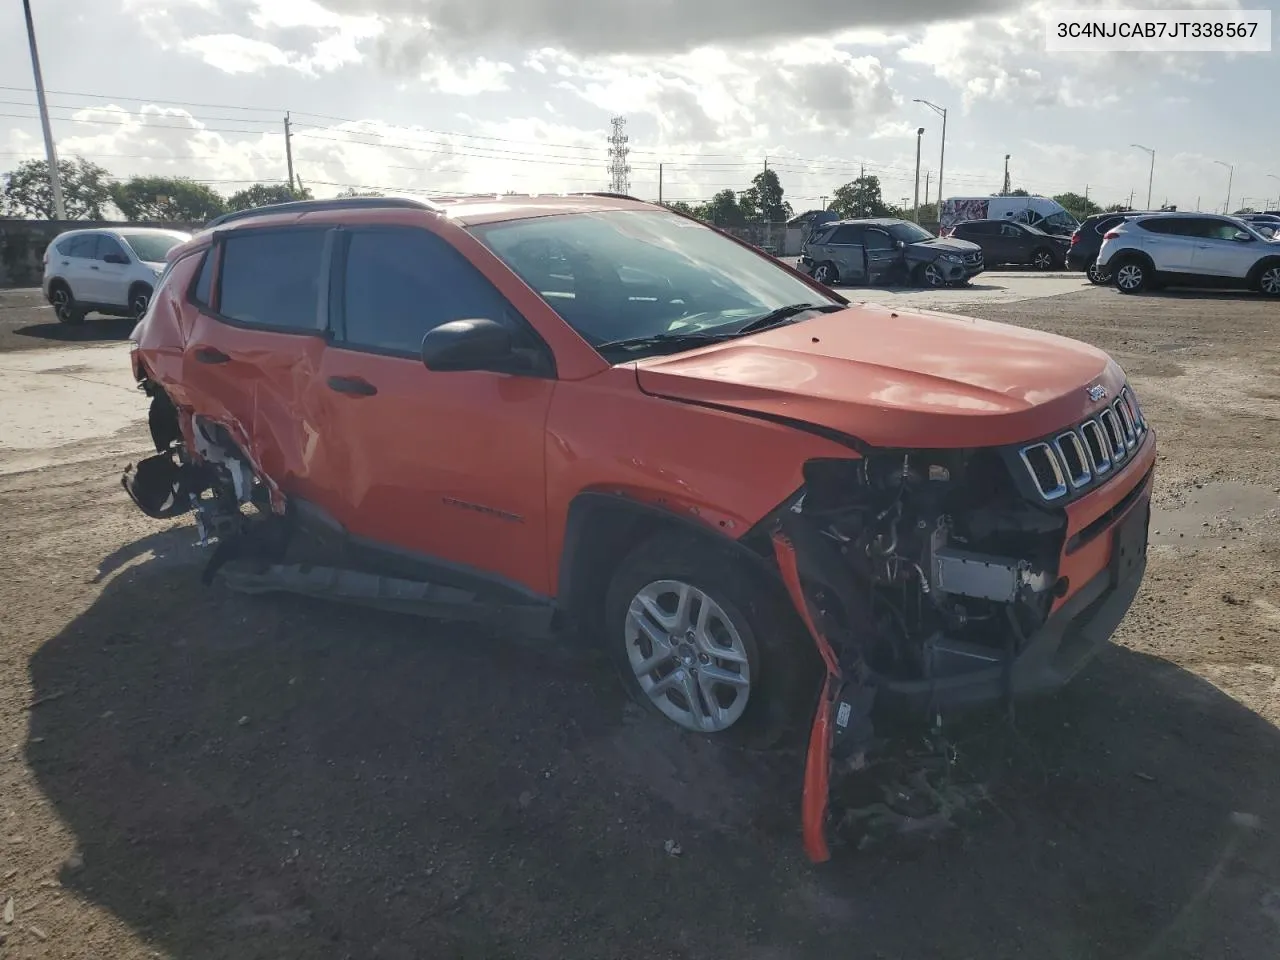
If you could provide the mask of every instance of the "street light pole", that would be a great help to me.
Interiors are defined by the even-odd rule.
[[[1280,176],[1273,174],[1266,175],[1271,179],[1276,179],[1274,180],[1280,181]],[[1277,201],[1277,207],[1280,208],[1280,198]]]
[[[938,215],[941,222],[943,197],[943,178],[945,159],[946,125],[947,119],[947,110],[924,99],[917,98],[912,101],[925,105],[930,108],[942,118],[940,161],[938,183]]]
[[[1150,155],[1150,163],[1148,193],[1148,200],[1146,208],[1149,212],[1152,208],[1152,190],[1154,171],[1155,150],[1151,148],[1138,144],[1131,144],[1131,146],[1144,151]]]
[[[1010,154],[1006,154],[1004,158],[1004,173],[1002,191],[1005,195],[1008,195],[1010,191],[1009,166]]]
[[[30,0],[23,0],[24,11],[39,111],[45,144],[48,170],[54,207],[55,220],[66,220],[65,207],[61,188],[56,147],[51,128],[38,54]]]
[[[925,127],[919,127],[917,131],[917,149],[915,173],[914,200],[914,220],[918,225],[920,221],[919,205],[920,185],[921,151],[922,140],[922,136],[925,131]]]
[[[1220,165],[1227,167],[1229,171],[1229,178],[1228,183],[1227,198],[1224,210],[1224,215],[1230,215],[1230,200],[1233,182],[1234,165],[1220,160],[1213,161]]]

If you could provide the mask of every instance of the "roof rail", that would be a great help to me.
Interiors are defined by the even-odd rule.
[[[423,199],[399,197],[351,197],[314,200],[299,200],[266,205],[228,213],[218,216],[206,224],[204,229],[210,229],[240,220],[256,217],[290,213],[304,214],[314,212],[354,209],[405,208],[442,212],[443,208],[439,204]]]
[[[599,191],[593,191],[591,192],[584,192],[577,195],[584,196],[592,196],[597,197],[628,200],[643,203],[649,203],[633,196],[617,192]]]

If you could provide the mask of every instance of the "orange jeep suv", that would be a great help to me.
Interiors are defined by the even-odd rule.
[[[134,332],[133,373],[148,397],[156,454],[127,469],[122,482],[140,508],[159,519],[194,510],[202,536],[219,541],[214,559],[297,576],[323,566],[379,584],[428,583],[471,602],[545,617],[609,652],[637,700],[687,730],[764,745],[807,729],[817,703],[821,738],[862,737],[873,710],[905,707],[922,715],[1055,689],[1111,638],[1144,574],[1155,438],[1120,367],[1101,350],[1066,338],[969,318],[853,304],[766,254],[690,217],[628,197],[594,194],[538,197],[490,196],[435,203],[399,197],[306,201],[229,214],[172,251],[148,311]]]

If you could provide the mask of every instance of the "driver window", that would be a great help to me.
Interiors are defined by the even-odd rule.
[[[487,319],[506,324],[518,335],[524,330],[505,298],[460,254],[445,241],[424,230],[388,228],[352,231],[346,256],[343,297],[343,341],[353,347],[417,357],[425,334],[439,325],[459,319]]]
[[[868,251],[882,251],[894,249],[894,245],[889,235],[881,230],[868,229],[865,235],[865,246]]]
[[[128,259],[120,245],[113,238],[103,235],[99,235],[97,239],[95,258],[100,261],[105,261],[108,255],[114,254],[120,258]]]

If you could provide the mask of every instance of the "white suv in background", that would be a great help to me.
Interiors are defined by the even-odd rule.
[[[1252,225],[1234,217],[1192,213],[1165,213],[1130,217],[1106,233],[1097,258],[1098,270],[1110,273],[1119,291],[1132,294],[1158,286],[1213,287],[1256,290],[1270,297],[1280,296],[1280,243],[1265,236]]]
[[[68,231],[58,236],[45,250],[43,288],[46,298],[54,307],[59,321],[69,324],[81,324],[89,312],[139,319],[145,314],[157,280],[165,266],[165,257],[171,248],[191,238],[189,233],[151,228],[105,228]]]

